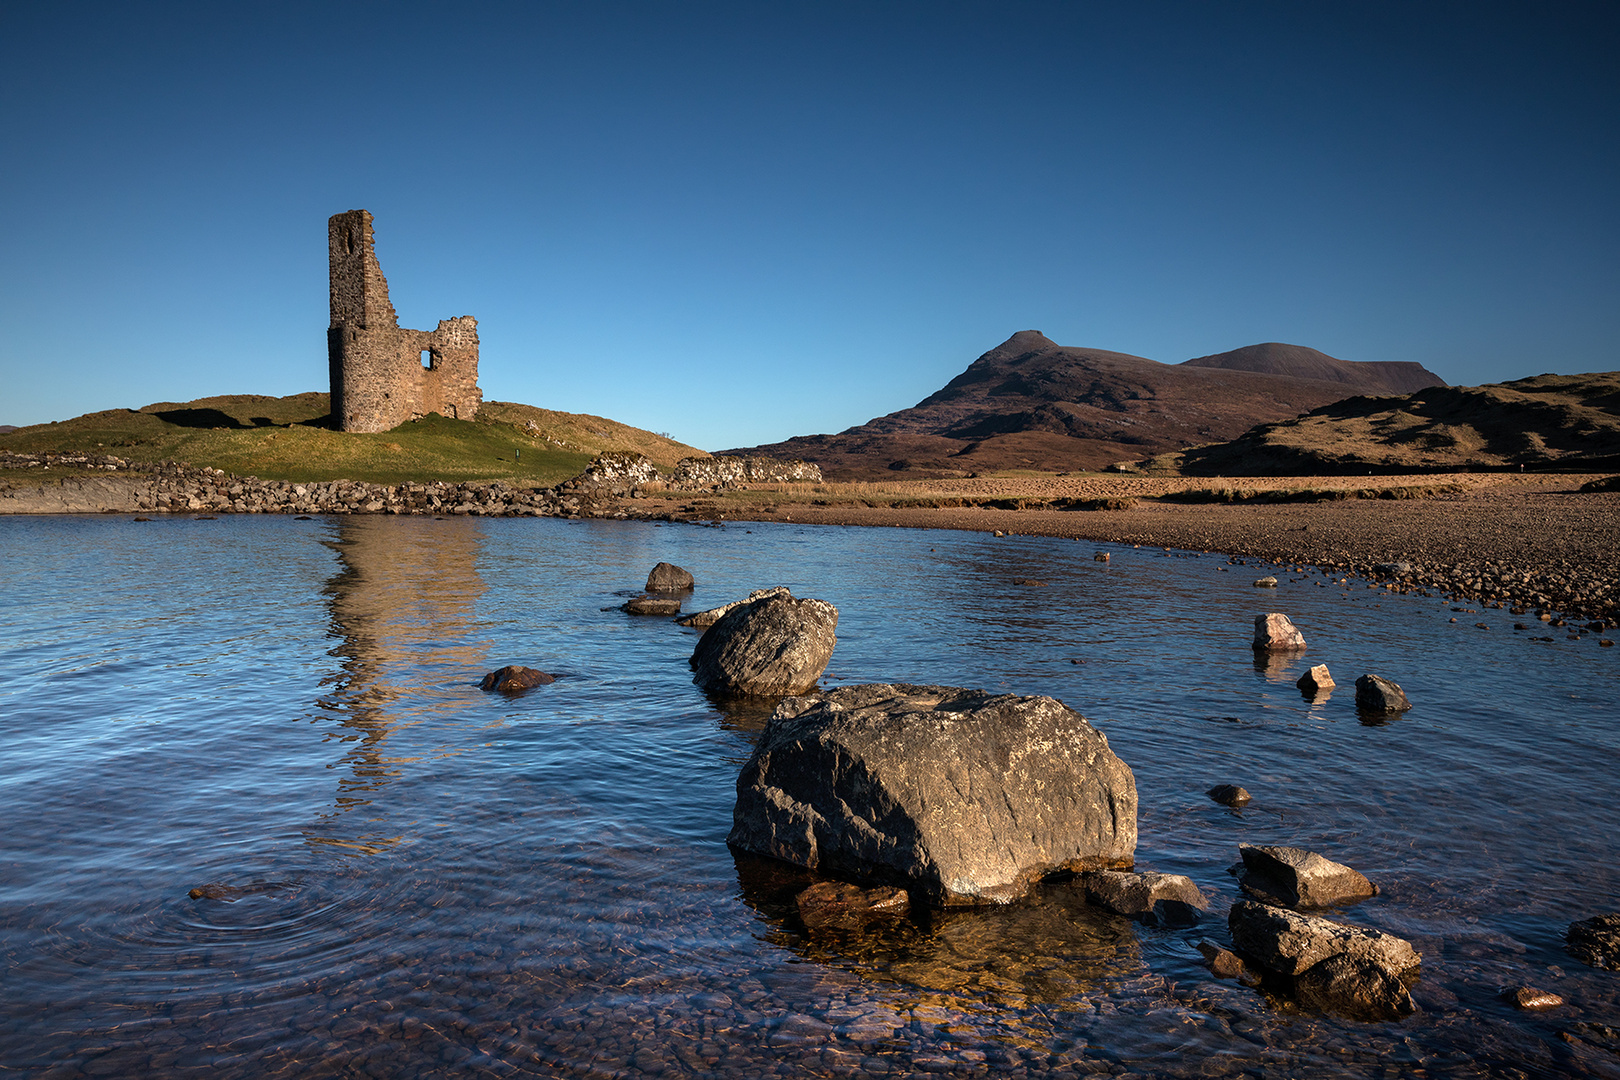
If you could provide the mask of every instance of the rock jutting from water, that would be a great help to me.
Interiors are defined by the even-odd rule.
[[[1326,664],[1313,666],[1297,680],[1296,685],[1305,696],[1314,698],[1331,690],[1337,686],[1330,673]]]
[[[1267,613],[1255,616],[1252,648],[1258,651],[1293,651],[1306,649],[1305,637],[1284,613]]]
[[[1216,802],[1234,808],[1241,808],[1250,802],[1252,797],[1248,791],[1240,786],[1229,784],[1221,784],[1211,788],[1205,793]]]
[[[692,591],[695,587],[695,580],[692,574],[683,568],[661,561],[650,571],[645,586],[645,591],[649,593]]]
[[[1199,921],[1199,913],[1208,908],[1208,901],[1193,882],[1185,876],[1150,872],[1142,873],[1114,870],[1101,870],[1084,873],[1080,879],[1088,902],[1105,908],[1117,914],[1154,926],[1193,926]]]
[[[1357,678],[1355,685],[1355,699],[1358,710],[1373,713],[1388,713],[1406,711],[1412,708],[1410,700],[1398,684],[1379,675],[1369,673]]]
[[[496,670],[484,676],[480,683],[480,688],[485,691],[514,693],[555,682],[554,676],[539,670],[519,665],[509,665]]]
[[[633,598],[620,606],[620,610],[632,615],[659,616],[674,616],[680,613],[682,602],[679,598],[666,596],[644,596]]]
[[[1239,878],[1240,887],[1250,895],[1276,906],[1317,908],[1352,904],[1376,895],[1377,889],[1365,876],[1352,868],[1325,858],[1319,854],[1296,847],[1245,845],[1239,846],[1243,869]]]
[[[728,841],[733,847],[840,876],[907,887],[915,897],[935,906],[983,905],[1013,901],[1049,872],[1129,867],[1135,850],[1137,798],[1133,773],[1084,718],[1054,698],[998,695],[956,687],[866,684],[785,700],[776,708],[738,780],[734,822]]]
[[[699,685],[724,695],[781,696],[803,693],[813,688],[829,661],[836,644],[837,609],[831,604],[818,599],[798,599],[784,595],[746,601],[732,608],[708,628],[698,642],[690,661]]]
[[[1412,1014],[1416,1007],[1404,982],[1420,965],[1419,956],[1408,941],[1376,930],[1352,926],[1254,901],[1238,901],[1230,911],[1228,923],[1234,946],[1242,956],[1285,980],[1292,994],[1306,1007],[1337,1012],[1362,1020],[1389,1020]]]

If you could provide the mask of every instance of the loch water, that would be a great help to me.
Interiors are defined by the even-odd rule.
[[[737,523],[722,527],[556,519],[172,517],[143,522],[113,515],[0,520],[0,1074],[49,1077],[810,1076],[1620,1076],[1620,974],[1590,969],[1563,951],[1568,923],[1620,906],[1620,652],[1542,625],[1516,633],[1511,615],[1212,555],[981,533]],[[1071,884],[1051,883],[1017,906],[917,915],[861,933],[808,934],[791,913],[802,872],[728,850],[735,779],[768,710],[709,699],[686,665],[698,632],[614,611],[660,560],[694,572],[693,611],[778,583],[837,605],[839,642],[822,685],[914,681],[1056,696],[1090,718],[1134,771],[1140,795],[1138,868],[1189,875],[1213,900],[1199,927],[1149,928],[1084,905]],[[1239,843],[1297,844],[1359,868],[1383,893],[1336,916],[1409,938],[1423,956],[1416,1016],[1392,1024],[1305,1013],[1201,967],[1197,941],[1224,941]],[[1258,663],[1248,645],[1255,613],[1285,610],[1310,640],[1306,653]],[[1402,683],[1416,707],[1392,719],[1358,717],[1350,683],[1367,671]],[[513,698],[480,692],[479,677],[509,662],[559,673],[558,682]],[[1499,995],[1522,984],[1562,994],[1569,1004],[1546,1013],[1517,1012]],[[1324,662],[1341,684],[1326,700],[1305,701],[1293,680]],[[1215,783],[1241,783],[1255,800],[1239,812],[1205,797]]]

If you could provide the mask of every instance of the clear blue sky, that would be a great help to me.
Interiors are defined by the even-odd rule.
[[[1620,6],[1613,3],[774,3],[8,3],[0,7],[0,320],[0,423],[21,424],[218,393],[284,394],[326,388],[326,218],[353,207],[370,209],[401,324],[425,329],[454,314],[479,318],[485,397],[608,416],[712,450],[840,429],[915,403],[1016,330],[1172,362],[1266,340],[1305,344],[1349,360],[1417,360],[1455,384],[1620,368]]]

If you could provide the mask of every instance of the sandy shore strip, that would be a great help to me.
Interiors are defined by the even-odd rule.
[[[1216,552],[1341,575],[1364,575],[1393,589],[1449,596],[1492,607],[1523,608],[1530,626],[1540,613],[1620,626],[1620,492],[1579,494],[1579,485],[1595,477],[1581,475],[1451,474],[1425,477],[1246,478],[1239,480],[1122,477],[1044,478],[912,482],[872,492],[874,503],[903,488],[912,502],[935,498],[1138,500],[1130,509],[999,509],[983,507],[857,505],[849,501],[851,485],[824,485],[832,496],[825,506],[785,491],[767,505],[742,498],[674,498],[657,506],[678,516],[853,526],[963,529]],[[1364,498],[1300,503],[1179,503],[1148,501],[1182,491],[1226,487],[1257,491],[1346,488],[1388,489],[1431,485],[1439,494],[1407,499]],[[1378,572],[1375,566],[1408,563],[1405,573]]]

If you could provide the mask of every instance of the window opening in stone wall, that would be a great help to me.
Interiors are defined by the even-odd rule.
[[[351,230],[345,230],[345,238],[346,254],[353,255],[355,250],[355,233]]]
[[[432,370],[436,367],[434,353],[430,350],[421,350],[421,363],[424,369]]]

